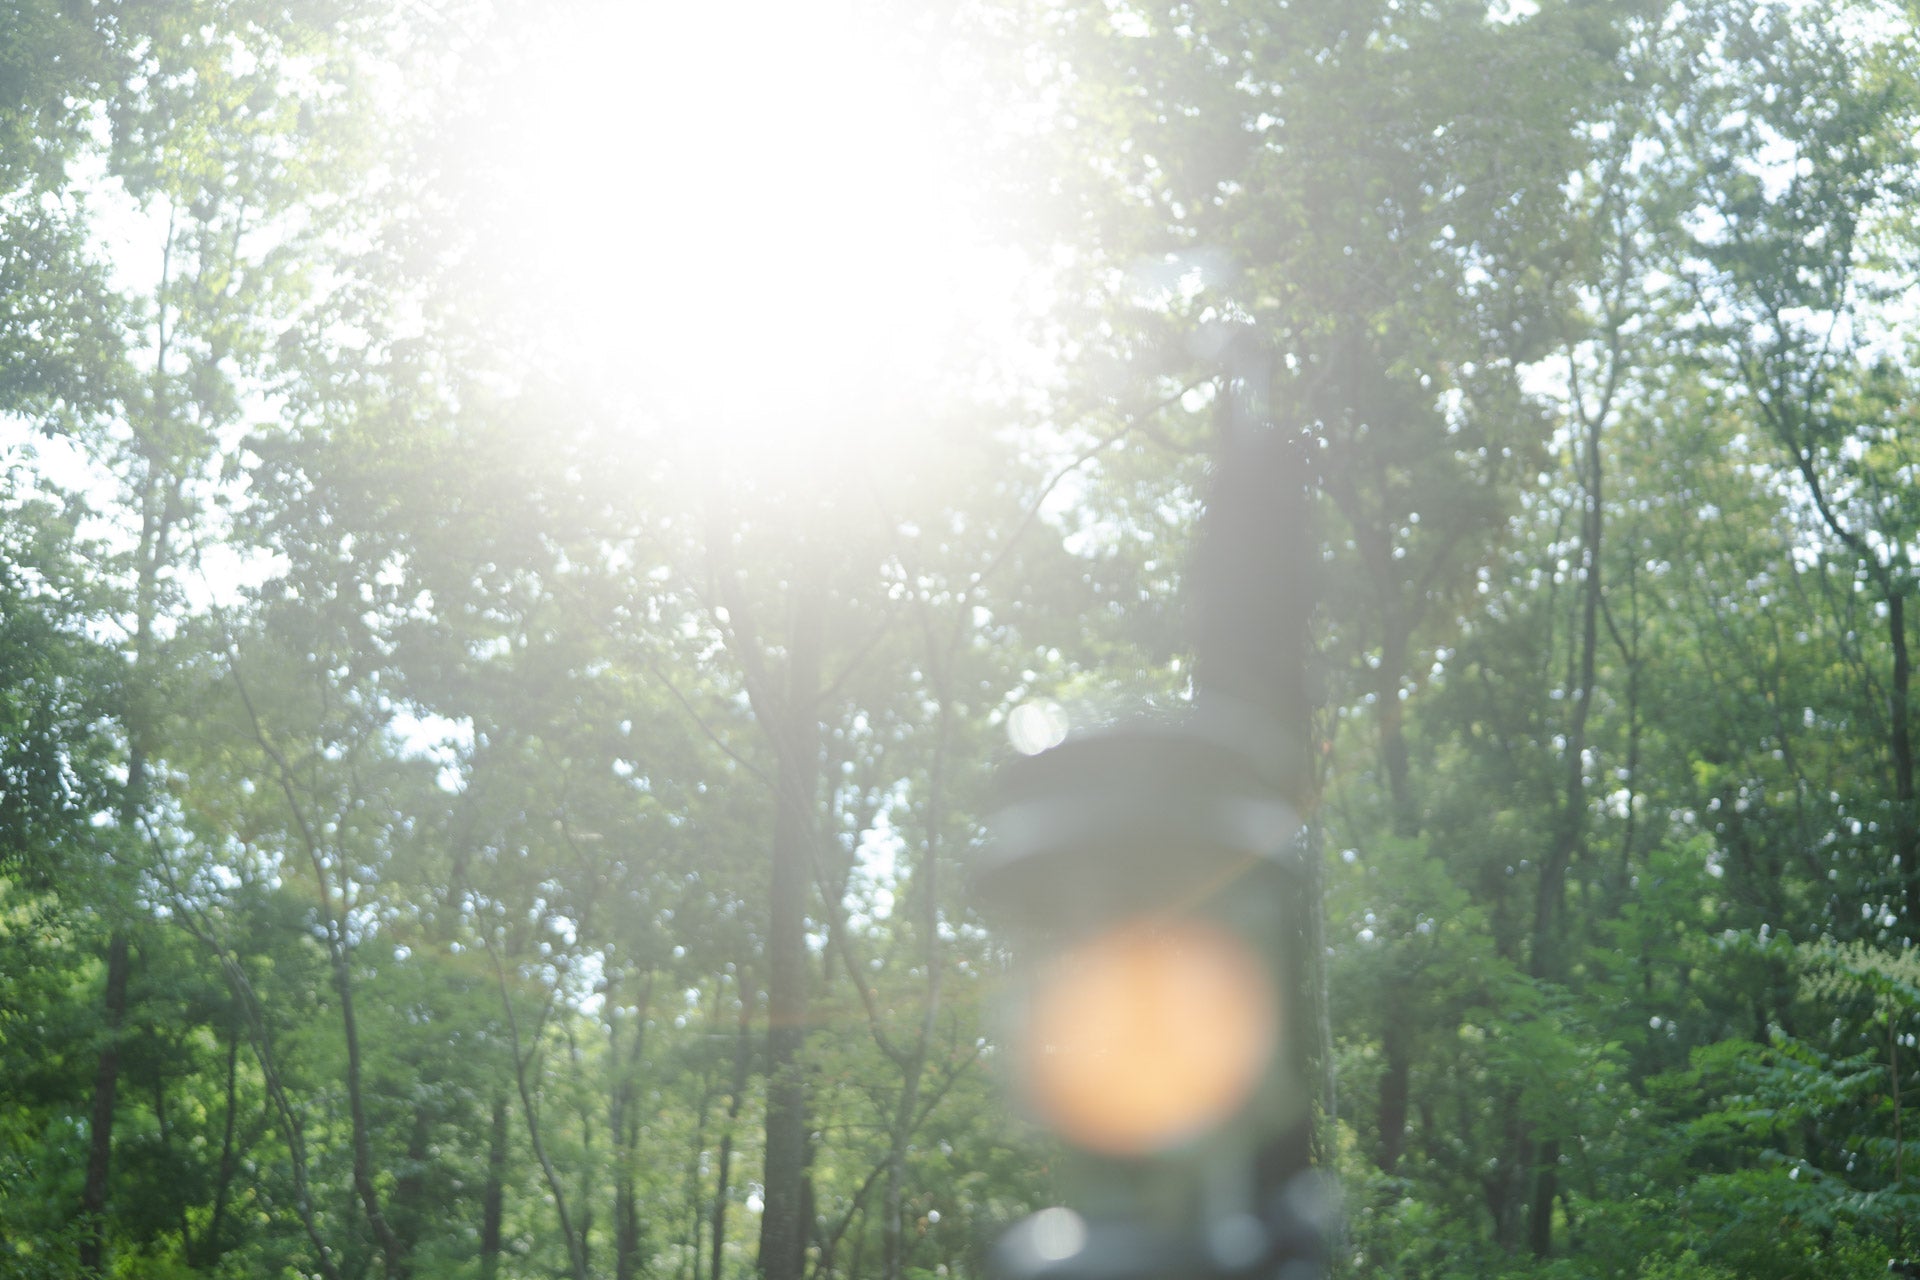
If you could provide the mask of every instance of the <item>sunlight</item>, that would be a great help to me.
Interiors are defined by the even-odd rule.
[[[971,214],[968,166],[955,141],[960,108],[939,67],[843,5],[761,3],[742,6],[586,5],[541,28],[520,51],[515,101],[494,104],[495,145],[516,146],[515,181],[491,209],[540,295],[516,301],[539,316],[549,365],[613,386],[648,422],[697,439],[699,452],[790,464],[798,454],[833,454],[967,377],[964,353],[1009,343],[1017,320],[1018,265],[986,247]]]

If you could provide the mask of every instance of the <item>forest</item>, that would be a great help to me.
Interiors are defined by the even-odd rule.
[[[1000,1226],[1057,1199],[1058,1142],[1008,1100],[997,1002],[1014,956],[969,889],[998,769],[1057,736],[1192,699],[1191,554],[1225,397],[1221,335],[1253,334],[1273,356],[1272,417],[1308,442],[1314,527],[1310,851],[1322,890],[1313,1148],[1343,1191],[1336,1276],[1704,1279],[1909,1275],[1920,1182],[1904,1161],[1920,1075],[1920,826],[1908,603],[1920,597],[1920,47],[1911,6],[1882,0],[843,0],[705,6],[624,0],[0,0],[0,1278],[975,1279]]]

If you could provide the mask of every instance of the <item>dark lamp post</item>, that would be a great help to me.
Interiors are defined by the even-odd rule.
[[[1005,770],[974,885],[989,918],[1004,928],[1018,960],[1007,1040],[1014,1085],[1027,1110],[1061,1139],[1069,1154],[1060,1184],[1068,1203],[1033,1214],[1003,1235],[992,1256],[1000,1280],[1312,1280],[1325,1274],[1330,1205],[1311,1166],[1310,993],[1316,982],[1317,883],[1299,837],[1309,800],[1307,663],[1312,580],[1319,555],[1308,515],[1306,441],[1281,434],[1267,416],[1264,349],[1250,332],[1229,343],[1220,450],[1192,573],[1197,693],[1187,714],[1112,728],[1012,762]]]
[[[1008,1039],[1015,1085],[1028,1110],[1063,1139],[1072,1154],[1064,1183],[1075,1207],[1045,1210],[1015,1227],[999,1242],[994,1261],[1005,1280],[1144,1280],[1222,1276],[1313,1276],[1321,1274],[1320,1214],[1304,1156],[1309,1104],[1301,1013],[1294,989],[1305,968],[1298,909],[1305,885],[1293,758],[1257,719],[1203,701],[1188,717],[1129,725],[1065,743],[1007,766],[976,891],[1022,956]]]
[[[1216,879],[1241,873],[1257,861],[1285,865],[1293,860],[1292,842],[1300,830],[1297,750],[1252,715],[1203,701],[1190,714],[1128,724],[1067,741],[1038,754],[1013,760],[1002,770],[990,827],[993,839],[977,864],[974,883],[982,904],[1017,927],[1053,928],[1090,910],[1103,919],[1124,908],[1153,909],[1179,903]]]

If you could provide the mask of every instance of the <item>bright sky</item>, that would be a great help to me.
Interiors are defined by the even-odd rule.
[[[562,315],[559,356],[626,374],[656,412],[712,435],[715,446],[764,450],[779,440],[812,447],[855,427],[860,412],[895,410],[936,393],[966,335],[1007,344],[1021,313],[1022,272],[1016,258],[988,248],[966,204],[979,185],[952,137],[956,111],[939,68],[901,55],[846,3],[798,4],[748,0],[736,5],[599,4],[545,26],[524,49],[526,67],[515,101],[501,104],[501,144],[519,148],[519,181],[494,212],[521,228],[546,296],[529,302]]]

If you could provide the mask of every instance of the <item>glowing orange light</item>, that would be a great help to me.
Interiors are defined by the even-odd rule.
[[[1079,1146],[1115,1155],[1137,1155],[1178,1144],[1229,1117],[1250,1095],[1273,1053],[1280,1013],[1277,991],[1262,959],[1238,937],[1205,923],[1136,921],[1111,930],[1055,959],[1034,987],[1021,1063],[1026,1093],[1041,1118]]]

